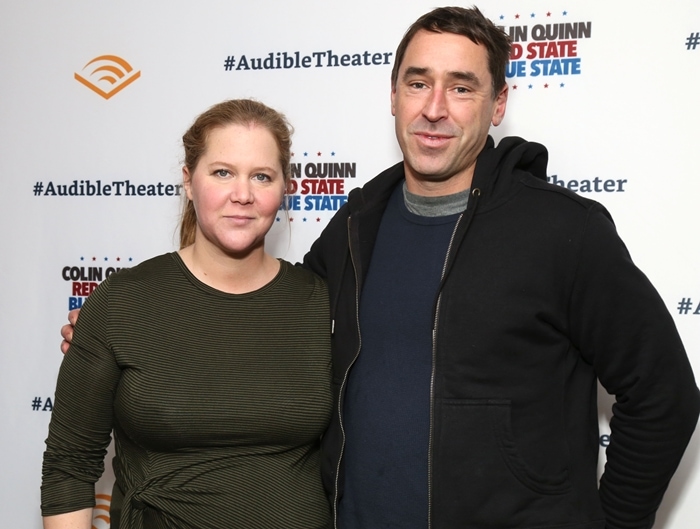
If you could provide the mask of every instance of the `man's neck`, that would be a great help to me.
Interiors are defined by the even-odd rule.
[[[473,177],[475,164],[462,172],[451,176],[443,180],[433,180],[414,174],[408,166],[404,162],[404,167],[406,178],[406,188],[411,194],[428,197],[436,197],[453,195],[470,189]]]
[[[470,190],[468,189],[452,194],[433,197],[431,196],[417,195],[408,191],[406,182],[403,183],[403,195],[406,208],[412,213],[425,217],[436,217],[447,216],[463,212],[467,206],[470,194]]]

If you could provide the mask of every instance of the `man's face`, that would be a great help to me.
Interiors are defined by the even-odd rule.
[[[416,194],[431,196],[450,194],[470,188],[477,155],[484,146],[490,126],[500,124],[505,112],[507,97],[507,84],[494,99],[492,88],[492,79],[488,69],[486,48],[463,36],[449,33],[437,33],[421,30],[411,39],[399,68],[396,84],[392,89],[391,100],[397,138],[403,154],[408,190]]]

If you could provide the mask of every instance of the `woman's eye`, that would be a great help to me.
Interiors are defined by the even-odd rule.
[[[270,179],[269,175],[263,173],[259,173],[255,175],[254,174],[254,178],[259,181],[269,181]]]
[[[229,171],[225,169],[219,169],[214,172],[214,174],[217,176],[222,177],[226,177],[229,175]]]

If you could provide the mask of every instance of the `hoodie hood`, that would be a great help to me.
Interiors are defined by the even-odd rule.
[[[481,208],[495,206],[507,199],[518,190],[517,184],[524,178],[533,178],[547,182],[547,172],[548,153],[545,147],[539,143],[529,142],[519,137],[506,137],[496,146],[490,135],[483,150],[478,156],[471,188],[473,192],[478,189],[480,196]]]

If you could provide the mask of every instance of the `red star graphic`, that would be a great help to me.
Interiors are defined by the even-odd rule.
[[[547,88],[550,86],[547,84],[545,84],[544,87]]]
[[[518,88],[517,85],[513,85],[513,90],[516,90]]]
[[[317,152],[317,156],[319,156],[319,157],[323,154],[320,152],[321,151]]]
[[[551,12],[547,12],[546,16],[549,17],[551,16]]]
[[[517,13],[515,16],[516,19],[519,19],[520,17],[519,13],[518,15]]]
[[[317,217],[316,220],[318,222],[320,222],[321,219]]]
[[[94,257],[93,256],[92,261],[95,261],[96,259],[96,257]]]
[[[115,259],[119,262],[120,261],[120,257],[118,257]]]

